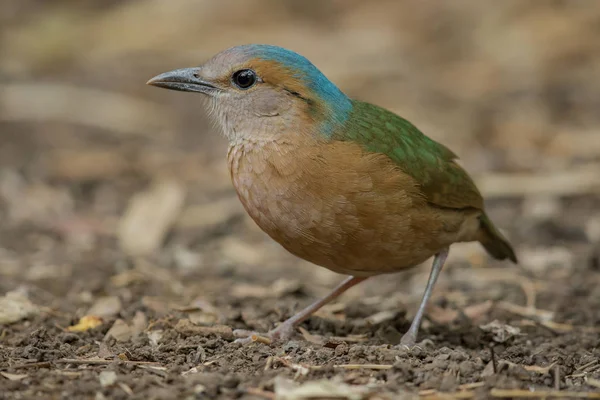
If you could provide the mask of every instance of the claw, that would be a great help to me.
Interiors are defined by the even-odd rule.
[[[419,345],[415,344],[411,345],[403,344],[399,344],[398,347],[400,349],[404,350],[404,351],[409,353],[413,351],[417,350],[421,351],[422,349]]]
[[[430,339],[425,339],[418,344],[414,342],[411,343],[409,340],[401,340],[400,344],[397,345],[398,348],[410,353],[410,352],[417,351],[422,351],[425,347],[430,346],[434,344]]]

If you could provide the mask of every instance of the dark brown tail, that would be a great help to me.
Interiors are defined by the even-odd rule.
[[[508,259],[517,264],[517,258],[511,245],[508,241],[493,224],[485,213],[480,218],[481,224],[479,241],[490,255],[496,259],[501,260]]]

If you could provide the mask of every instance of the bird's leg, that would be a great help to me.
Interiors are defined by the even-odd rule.
[[[422,299],[408,331],[402,336],[400,343],[401,346],[409,349],[415,346],[417,336],[425,310],[428,301],[431,296],[434,287],[440,272],[442,269],[448,255],[449,250],[447,247],[435,255],[432,267]]]
[[[241,343],[248,343],[252,341],[252,335],[267,336],[273,342],[283,341],[289,339],[293,333],[294,329],[301,323],[311,316],[315,312],[350,288],[368,278],[364,277],[356,277],[350,276],[343,281],[327,295],[321,299],[314,302],[282,323],[276,328],[270,331],[265,335],[260,334],[252,331],[244,330],[234,330],[233,335],[239,338],[234,342]]]

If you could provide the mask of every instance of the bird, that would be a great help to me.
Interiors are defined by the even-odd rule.
[[[320,308],[350,288],[372,276],[393,273],[415,267],[433,257],[432,268],[421,300],[409,328],[397,345],[411,350],[417,343],[417,337],[426,306],[453,242],[479,242],[494,259],[518,262],[513,248],[486,213],[482,196],[471,177],[457,162],[458,158],[451,150],[427,136],[406,119],[377,105],[351,98],[342,91],[305,57],[289,49],[269,44],[244,44],[223,50],[199,66],[172,70],[151,78],[146,84],[161,88],[202,94],[210,115],[228,140],[227,160],[232,183],[245,210],[258,226],[291,254],[317,265],[348,276],[326,296],[314,302],[263,335],[273,343],[289,340],[298,326]],[[238,342],[249,343],[256,332],[238,329],[233,332]]]

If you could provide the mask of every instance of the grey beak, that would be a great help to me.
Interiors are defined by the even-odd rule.
[[[154,86],[173,90],[189,92],[195,92],[207,94],[210,94],[219,89],[211,83],[203,79],[199,74],[199,68],[181,68],[160,74],[150,79],[146,84]]]

